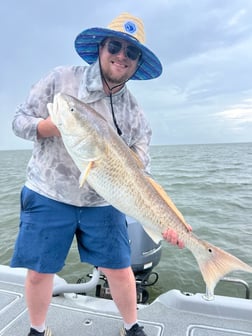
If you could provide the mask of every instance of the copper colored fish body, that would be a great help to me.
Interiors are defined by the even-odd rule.
[[[162,233],[169,228],[174,229],[187,248],[192,252],[197,261],[207,288],[209,295],[213,295],[216,284],[225,274],[235,270],[240,270],[252,272],[252,268],[237,258],[213,245],[196,237],[190,230],[182,215],[162,188],[151,178],[144,173],[141,162],[117,134],[113,127],[98,113],[88,105],[68,95],[61,93],[56,95],[53,104],[48,104],[48,109],[52,120],[61,132],[62,139],[69,154],[81,172],[80,179],[80,186],[87,182],[93,189],[109,203],[122,212],[134,218],[140,222],[145,230],[156,243],[162,239]]]

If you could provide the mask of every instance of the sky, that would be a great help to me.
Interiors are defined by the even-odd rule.
[[[153,131],[152,144],[187,144],[210,143],[252,142],[252,0],[157,0],[153,1],[139,0],[96,0],[96,2],[80,0],[63,1],[43,0],[2,0],[0,8],[0,38],[1,42],[0,61],[1,78],[0,83],[0,111],[1,115],[0,132],[0,150],[19,149],[32,149],[32,143],[17,137],[13,134],[11,124],[17,105],[25,101],[32,85],[57,65],[86,65],[74,49],[74,39],[82,30],[93,27],[105,27],[122,12],[128,12],[141,18],[145,24],[146,44],[159,58],[163,66],[163,73],[158,79],[143,81],[129,81],[128,86],[145,112]]]

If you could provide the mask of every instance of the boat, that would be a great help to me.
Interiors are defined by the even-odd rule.
[[[154,285],[159,276],[155,272],[155,267],[160,261],[162,249],[162,244],[155,244],[143,230],[141,225],[132,218],[127,218],[132,251],[132,267],[136,280],[139,324],[143,325],[148,336],[237,336],[252,335],[252,303],[248,284],[243,280],[225,277],[224,281],[237,282],[245,287],[245,296],[241,298],[218,295],[210,297],[205,293],[189,293],[173,289],[161,294],[150,303],[148,303],[148,286]],[[94,267],[86,282],[79,281],[74,284],[68,283],[61,277],[55,274],[53,295],[48,314],[47,322],[55,336],[66,336],[71,335],[82,336],[118,336],[122,324],[122,320],[116,307],[110,295],[109,287],[105,277]],[[29,324],[28,315],[24,295],[24,284],[27,270],[22,268],[11,268],[6,265],[0,265],[0,336],[18,336],[27,335]]]

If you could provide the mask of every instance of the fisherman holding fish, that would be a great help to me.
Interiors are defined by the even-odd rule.
[[[149,174],[149,145],[151,137],[151,130],[144,114],[134,97],[125,85],[128,80],[146,80],[159,77],[162,72],[161,63],[154,53],[144,45],[145,35],[142,20],[127,13],[123,13],[112,21],[108,28],[89,28],[80,33],[75,40],[75,49],[82,59],[87,62],[88,66],[65,66],[57,67],[32,87],[26,102],[18,106],[13,122],[13,130],[17,136],[34,142],[33,152],[27,168],[27,178],[21,193],[21,205],[20,228],[11,262],[11,267],[24,267],[28,269],[26,281],[26,298],[31,326],[28,336],[37,335],[53,335],[46,325],[46,317],[52,295],[54,274],[62,269],[74,237],[76,236],[81,261],[97,266],[105,275],[108,280],[113,299],[119,310],[124,323],[119,335],[136,336],[146,336],[145,330],[137,323],[136,289],[135,280],[130,264],[130,248],[125,215],[106,201],[86,182],[80,189],[79,184],[80,172],[65,148],[60,132],[49,116],[47,105],[53,102],[55,95],[63,93],[76,97],[100,113],[107,122],[112,125],[121,138],[135,153],[144,170]],[[184,245],[175,230],[163,231],[163,238],[182,249]]]

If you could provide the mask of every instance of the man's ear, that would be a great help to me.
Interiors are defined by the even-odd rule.
[[[104,47],[104,46],[106,42],[107,38],[106,38],[102,40],[99,45],[99,48],[102,47],[100,48]]]

